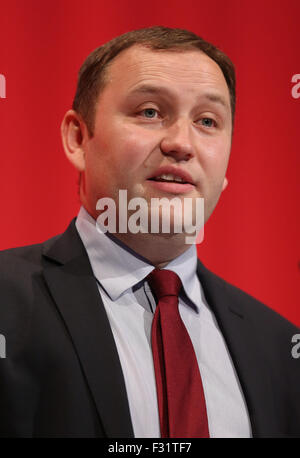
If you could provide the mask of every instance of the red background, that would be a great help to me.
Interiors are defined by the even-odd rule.
[[[205,229],[205,240],[199,248],[199,254],[204,263],[218,274],[261,300],[300,326],[299,293],[299,219],[298,213],[299,183],[299,150],[300,100],[291,96],[292,76],[300,72],[299,32],[300,0],[231,0],[227,1],[155,0],[144,2],[137,0],[116,0],[112,2],[89,0],[54,0],[46,3],[39,0],[11,0],[0,3],[0,73],[6,77],[6,98],[0,99],[1,154],[0,169],[1,222],[0,229],[0,249],[39,242],[64,230],[78,210],[77,175],[65,158],[61,144],[59,127],[65,111],[70,107],[74,93],[78,69],[89,52],[106,41],[131,29],[154,25],[162,25],[189,29],[215,44],[228,54],[236,65],[237,79],[237,112],[231,159],[228,172],[229,184]]]

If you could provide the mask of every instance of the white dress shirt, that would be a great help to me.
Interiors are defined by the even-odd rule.
[[[88,254],[92,269],[97,280],[100,293],[114,337],[124,376],[129,406],[135,437],[139,438],[148,437],[156,438],[160,437],[159,419],[154,368],[151,347],[151,326],[156,304],[145,277],[154,269],[153,265],[118,242],[97,230],[95,220],[81,207],[76,222],[76,226]],[[173,271],[180,277],[184,290],[179,299],[179,311],[193,344],[201,375],[206,402],[210,437],[251,437],[251,428],[247,409],[236,372],[225,342],[214,316],[205,299],[201,285],[196,274],[197,258],[196,246],[192,245],[187,251],[170,262],[165,268]]]

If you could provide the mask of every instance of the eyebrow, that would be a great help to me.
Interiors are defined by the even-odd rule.
[[[140,93],[144,93],[162,95],[171,95],[171,92],[166,88],[158,86],[145,84],[137,87],[130,92],[129,96],[133,96]],[[221,105],[227,109],[229,108],[229,106],[224,97],[219,94],[211,92],[207,92],[198,97],[200,98],[198,99],[206,99],[214,103]]]

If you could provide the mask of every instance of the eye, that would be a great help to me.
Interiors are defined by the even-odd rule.
[[[147,108],[141,111],[142,116],[143,115],[147,118],[152,119],[150,118],[155,118],[158,113],[156,109],[152,108]]]
[[[216,122],[212,118],[206,117],[207,118],[203,118],[200,120],[201,124],[205,127],[209,127],[210,128],[216,126]]]

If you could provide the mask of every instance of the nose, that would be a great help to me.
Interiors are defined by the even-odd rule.
[[[191,159],[194,155],[194,147],[192,141],[191,135],[192,135],[190,123],[186,120],[178,120],[166,128],[163,138],[160,145],[161,151],[163,155],[168,156],[172,156],[177,161],[187,161]]]

